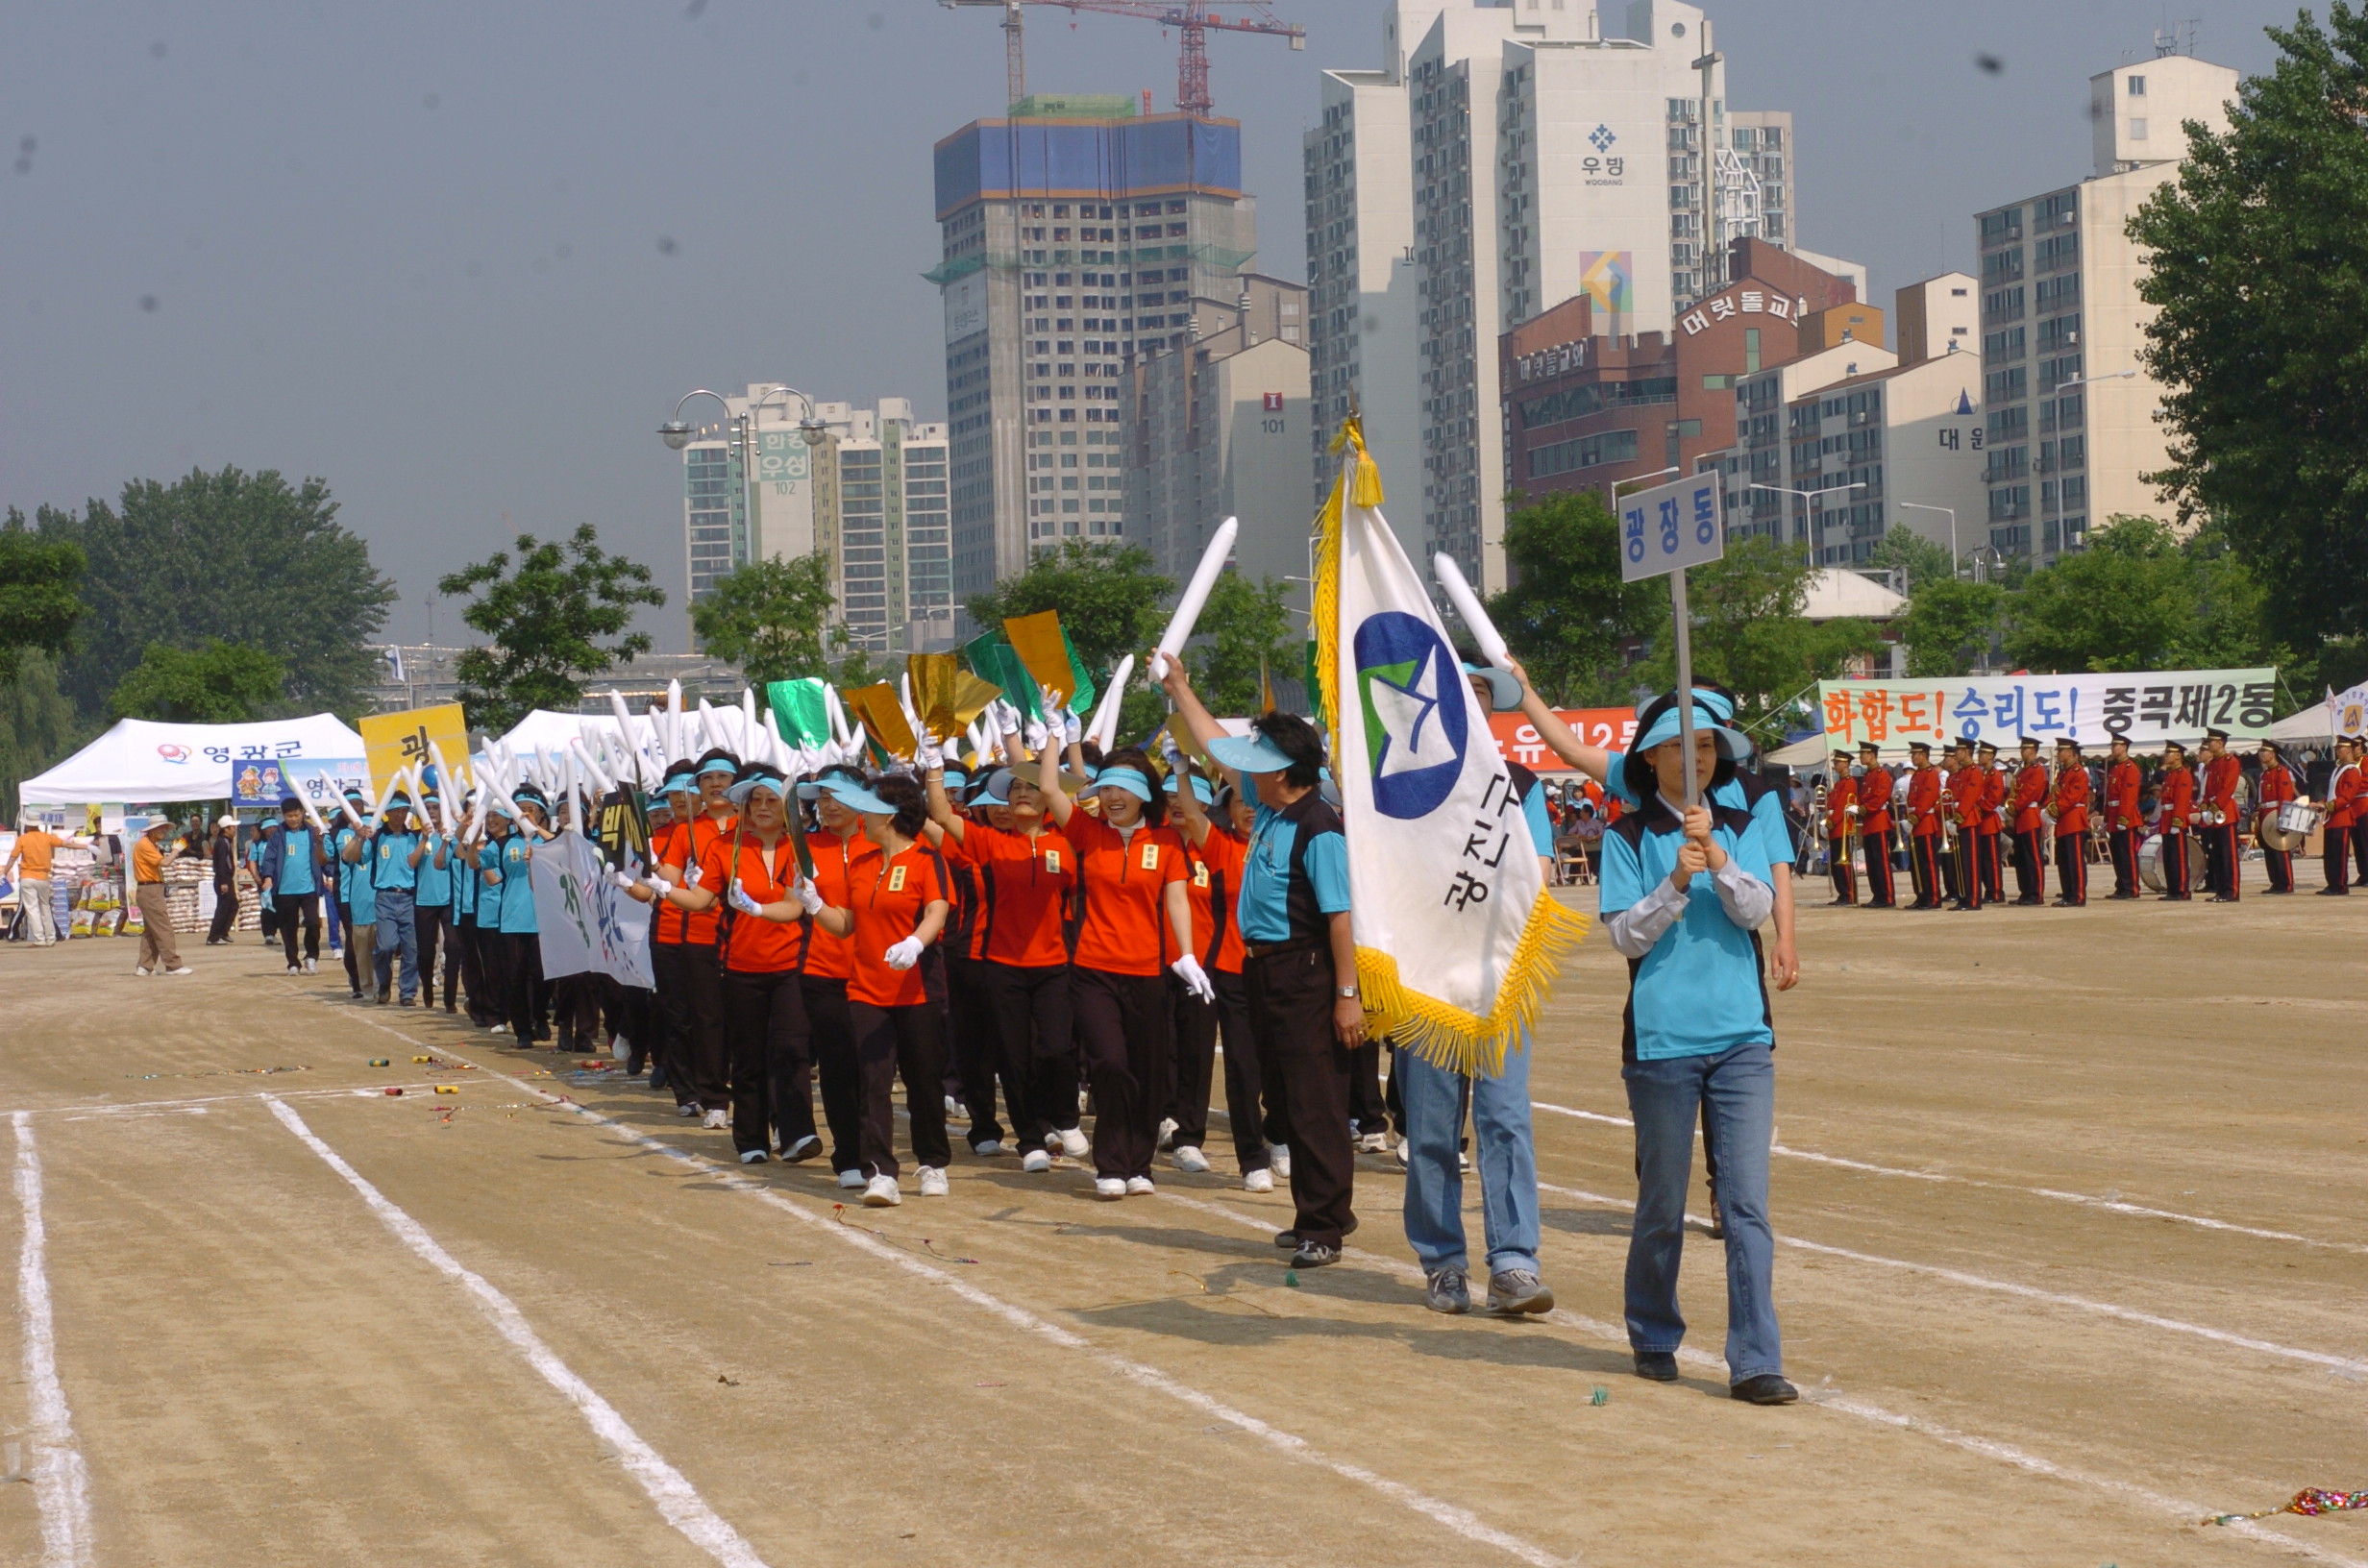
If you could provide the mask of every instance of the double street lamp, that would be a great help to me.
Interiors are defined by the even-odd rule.
[[[1809,503],[1808,527],[1805,531],[1810,549],[1810,565],[1818,565],[1816,557],[1821,546],[1821,511],[1815,506],[1815,497],[1863,489],[1867,486],[1859,480],[1848,483],[1813,490],[1805,490],[1757,483],[1748,487],[1802,498]]]
[[[686,393],[678,402],[675,417],[660,426],[657,432],[669,450],[680,452],[690,444],[696,432],[681,417],[683,408],[695,398],[711,397],[724,407],[733,430],[742,462],[744,515],[752,530],[758,514],[758,481],[755,440],[759,412],[776,399],[797,399],[804,412],[797,427],[806,447],[821,447],[828,436],[828,426],[818,417],[815,404],[805,393],[785,385],[777,385],[752,401],[744,412],[733,413],[731,403],[721,394],[703,388]],[[757,541],[751,539],[752,555],[755,553]]]

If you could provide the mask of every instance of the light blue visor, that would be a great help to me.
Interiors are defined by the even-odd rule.
[[[748,778],[738,781],[726,791],[727,797],[736,805],[745,805],[751,795],[756,788],[763,787],[783,797],[789,793],[786,781],[776,773],[760,772]]]
[[[1104,769],[1094,778],[1093,787],[1097,789],[1117,789],[1147,804],[1154,796],[1148,778],[1139,770],[1126,767]]]
[[[1196,797],[1204,804],[1214,804],[1215,791],[1206,777],[1196,774],[1192,779]],[[1166,778],[1164,786],[1167,793],[1173,794],[1178,791],[1180,774],[1172,773]]]
[[[1293,766],[1293,760],[1287,754],[1261,736],[1253,735],[1246,737],[1216,737],[1207,743],[1208,752],[1219,764],[1234,772],[1255,773],[1284,772]]]
[[[841,777],[824,781],[823,788],[843,805],[859,813],[894,816],[899,808],[876,795],[868,787],[857,781]]]
[[[1751,756],[1751,742],[1739,732],[1721,724],[1709,708],[1698,701],[1693,707],[1693,723],[1697,733],[1707,731],[1715,737],[1719,753],[1730,760],[1740,761]],[[1640,752],[1650,751],[1654,747],[1681,738],[1681,716],[1675,704],[1662,714],[1647,733],[1633,742],[1633,750]]]

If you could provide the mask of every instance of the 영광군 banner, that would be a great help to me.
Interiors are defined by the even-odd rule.
[[[2098,749],[2119,737],[2142,752],[2173,740],[2192,745],[2212,727],[2237,738],[2260,738],[2271,726],[2277,672],[2266,669],[1951,677],[1923,680],[1831,681],[1820,683],[1818,700],[1826,733],[1836,747],[1870,741],[1889,750],[1919,740],[1939,745],[1966,736],[2010,749],[2026,734],[2049,745],[2062,738]]]

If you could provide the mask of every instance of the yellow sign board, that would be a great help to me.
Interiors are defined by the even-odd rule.
[[[456,703],[362,717],[358,724],[364,741],[373,795],[382,795],[395,772],[416,766],[424,770],[432,766],[431,744],[440,752],[456,776],[463,792],[470,786],[468,735],[462,706]],[[459,800],[447,784],[445,798],[456,807]]]

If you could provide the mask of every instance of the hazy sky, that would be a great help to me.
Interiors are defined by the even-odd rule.
[[[20,1],[0,12],[0,504],[79,503],[126,480],[229,465],[323,477],[405,598],[389,628],[407,641],[427,633],[433,577],[527,531],[549,535],[593,521],[607,544],[654,566],[672,602],[644,619],[663,649],[685,648],[679,464],[653,433],[685,390],[783,379],[824,400],[910,396],[925,418],[943,417],[944,384],[930,186],[931,143],[1002,103],[999,13],[911,0],[490,0],[381,5]],[[2086,76],[2151,52],[2165,18],[2199,17],[2199,55],[2253,72],[2273,59],[2261,27],[2295,14],[2279,0],[1751,0],[1710,8],[1737,109],[1790,109],[1796,119],[1800,244],[1870,263],[1878,304],[1900,282],[1971,260],[1970,213],[2087,173]],[[1303,277],[1299,137],[1317,109],[1320,69],[1377,65],[1381,9],[1369,0],[1275,0],[1311,37],[1302,54],[1278,39],[1219,34],[1210,47],[1217,111],[1244,121],[1246,178],[1262,202],[1260,270]],[[1038,90],[1150,91],[1160,110],[1173,102],[1174,39],[1146,22],[1030,9],[1030,86]],[[461,631],[449,601],[433,611],[439,641]]]

